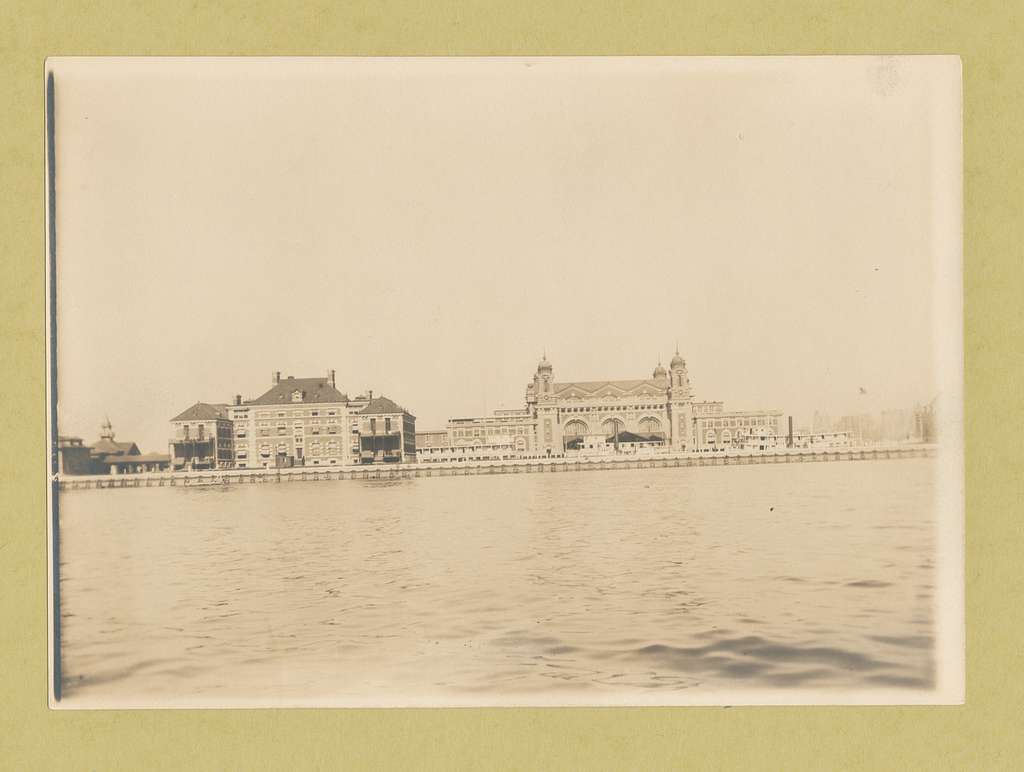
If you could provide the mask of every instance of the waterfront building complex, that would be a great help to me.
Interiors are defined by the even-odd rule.
[[[307,378],[282,377],[280,372],[274,372],[271,388],[259,397],[244,402],[238,394],[231,404],[197,403],[171,420],[172,434],[169,444],[174,469],[231,469],[411,462],[415,460],[415,416],[389,399],[370,393],[351,398],[337,389],[335,371],[330,369],[325,377]]]
[[[524,409],[499,410],[488,416],[449,419],[446,429],[421,432],[416,438],[419,461],[495,460],[500,459],[602,454],[612,452],[704,452],[775,447],[781,432],[782,410],[726,411],[722,402],[694,401],[686,363],[677,350],[667,369],[659,363],[649,378],[629,380],[577,381],[559,382],[554,379],[554,367],[545,354],[526,388]]]
[[[864,442],[862,434],[849,428],[845,417],[835,427],[827,416],[816,412],[811,430],[793,428],[792,417],[783,428],[781,410],[726,411],[722,401],[695,401],[686,362],[677,351],[666,368],[659,362],[648,379],[556,382],[553,365],[544,354],[526,388],[522,408],[495,410],[490,415],[450,418],[442,429],[416,431],[416,417],[397,403],[371,391],[353,398],[338,389],[334,369],[322,377],[294,378],[274,371],[270,389],[252,400],[236,395],[230,403],[197,402],[170,420],[169,455],[141,454],[135,443],[115,441],[109,419],[102,427],[100,440],[88,447],[79,438],[60,436],[56,447],[58,472],[70,475],[134,473],[165,470],[192,471],[381,464],[471,462],[626,455],[847,449]],[[896,410],[882,415],[893,427],[891,434],[913,433],[913,439],[934,441],[934,404],[915,412],[913,429],[904,428],[911,420]]]
[[[85,445],[81,438],[72,436],[59,436],[57,444],[57,469],[59,473],[67,475],[120,474],[164,471],[169,468],[170,460],[167,455],[157,454],[143,454],[136,443],[131,441],[117,441],[110,419],[106,418],[101,426],[100,439],[91,446]]]

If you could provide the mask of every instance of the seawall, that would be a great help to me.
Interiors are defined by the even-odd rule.
[[[466,475],[499,474],[552,473],[764,464],[854,461],[932,457],[937,453],[934,444],[879,448],[858,448],[831,450],[793,450],[751,453],[683,454],[612,456],[581,458],[524,459],[489,461],[422,463],[387,466],[327,467],[302,467],[275,469],[246,469],[58,477],[61,490],[280,483],[298,481],[336,480],[393,480]]]

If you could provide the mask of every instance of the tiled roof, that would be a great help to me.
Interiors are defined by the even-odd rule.
[[[92,451],[93,455],[139,455],[140,451],[134,442],[121,442],[105,439],[101,439],[92,446]]]
[[[302,393],[301,403],[347,403],[348,397],[336,389],[327,378],[295,378],[289,377],[281,381],[257,399],[246,402],[247,405],[278,405],[289,404],[293,402],[292,395],[296,390]]]
[[[387,397],[374,397],[363,409],[358,412],[361,414],[399,414],[408,412]]]
[[[656,393],[663,393],[667,390],[664,380],[643,379],[637,380],[554,383],[553,388],[555,394],[562,397],[569,396],[574,393],[582,397],[594,396],[607,391],[616,394],[623,394],[638,395],[646,391]]]
[[[213,404],[198,402],[171,420],[174,421],[191,421],[202,420],[227,419],[226,405],[222,404]]]

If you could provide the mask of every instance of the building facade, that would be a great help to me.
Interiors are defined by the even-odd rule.
[[[302,466],[331,466],[409,461],[415,458],[415,417],[384,397],[373,398],[372,393],[352,398],[337,388],[335,370],[329,370],[325,377],[299,378],[273,373],[271,388],[257,398],[245,401],[237,394],[231,404],[198,403],[172,420],[172,454],[177,469],[210,469],[225,468],[248,469]],[[366,446],[381,446],[368,457],[363,455],[363,435],[374,437]],[[397,458],[391,445],[397,441]],[[363,413],[368,407],[378,412]]]
[[[604,435],[607,444],[620,447],[625,437],[634,448],[656,448],[676,452],[711,452],[742,448],[744,437],[755,432],[779,434],[782,410],[726,411],[722,402],[699,402],[694,400],[686,363],[677,350],[667,370],[659,363],[649,379],[587,382],[559,382],[554,380],[553,367],[545,355],[526,391],[527,408],[535,416],[538,448],[546,455],[558,455],[582,445],[592,449],[595,436]]]
[[[203,470],[232,468],[234,460],[233,425],[228,414],[227,405],[198,402],[171,419],[172,431],[169,448],[172,470]]]
[[[742,448],[752,435],[778,435],[782,418],[782,411],[725,411],[722,402],[694,402],[687,364],[677,350],[667,369],[659,363],[648,379],[556,382],[552,363],[544,355],[526,389],[524,409],[496,411],[490,416],[449,419],[447,429],[421,433],[420,461],[546,457],[613,452],[695,451],[711,452]]]
[[[84,445],[82,438],[71,436],[60,436],[58,440],[57,455],[57,472],[62,475],[86,475],[98,473],[94,460],[91,447]]]
[[[357,432],[358,440],[359,464],[415,462],[416,458],[416,444],[415,417],[403,408],[386,397],[372,397],[372,392],[367,404],[355,413],[353,422]]]
[[[776,445],[771,438],[780,436],[783,411],[725,411],[722,402],[700,402],[693,405],[693,449],[702,452],[735,449],[767,449]]]
[[[111,422],[108,417],[101,426],[100,439],[91,446],[85,445],[81,438],[69,436],[59,436],[57,448],[58,474],[65,475],[125,474],[162,471],[168,470],[170,464],[170,456],[160,454],[142,454],[137,444],[131,441],[117,441]]]

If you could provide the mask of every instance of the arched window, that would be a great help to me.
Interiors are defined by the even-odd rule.
[[[653,434],[661,431],[661,424],[660,420],[654,417],[645,417],[640,421],[639,426],[640,432],[643,434]]]
[[[581,437],[590,433],[588,425],[584,422],[578,419],[574,419],[565,425],[564,434],[567,437]]]
[[[707,429],[705,439],[708,444],[715,444],[716,438],[715,431],[712,429]]]
[[[730,429],[725,429],[722,433],[722,440],[723,444],[727,444],[731,442],[732,438],[732,433]]]
[[[609,418],[602,422],[602,430],[606,435],[610,437],[623,432],[624,427],[623,420],[616,418]]]

